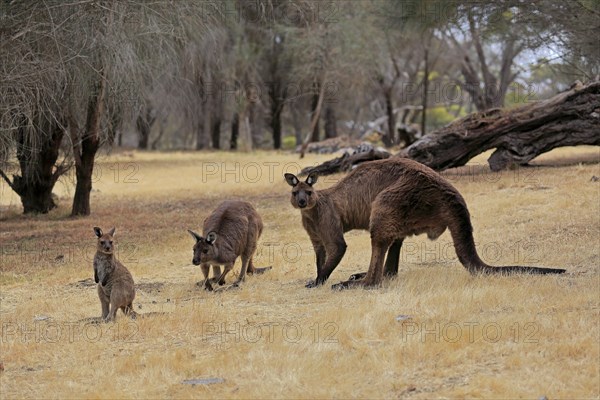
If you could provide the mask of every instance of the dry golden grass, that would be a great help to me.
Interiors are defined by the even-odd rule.
[[[599,398],[599,344],[600,184],[589,179],[600,174],[598,148],[587,147],[552,151],[535,162],[541,166],[493,174],[484,168],[485,154],[475,159],[469,166],[445,173],[465,197],[470,208],[480,255],[493,265],[514,264],[567,267],[566,276],[471,277],[457,261],[447,232],[435,243],[418,236],[405,241],[399,276],[376,290],[330,291],[330,286],[309,290],[303,284],[316,274],[310,242],[301,225],[299,213],[288,202],[289,188],[281,177],[284,169],[294,172],[300,162],[295,155],[280,153],[190,153],[114,155],[101,160],[92,198],[93,215],[88,218],[68,219],[70,185],[58,185],[62,205],[48,216],[21,217],[17,199],[5,186],[0,187],[1,224],[0,315],[2,330],[0,345],[0,397],[5,398],[440,398]],[[249,198],[263,217],[265,227],[256,261],[257,266],[273,265],[273,270],[263,276],[249,277],[239,290],[209,293],[195,287],[202,274],[191,262],[193,242],[185,229],[200,228],[204,217],[224,198]],[[116,323],[93,325],[84,320],[101,314],[95,287],[90,282],[95,241],[92,226],[117,227],[120,260],[131,270],[137,285],[136,312],[155,313],[132,322],[118,312]],[[371,254],[367,232],[347,233],[348,252],[328,283],[335,283],[366,268]],[[185,379],[220,377],[224,383],[194,386],[182,384]],[[329,158],[312,155],[302,162],[303,166]],[[322,188],[334,183],[339,177],[322,178],[318,185]],[[411,319],[396,321],[398,315],[408,315]]]

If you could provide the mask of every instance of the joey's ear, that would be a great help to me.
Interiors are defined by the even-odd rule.
[[[97,237],[99,238],[101,237],[103,233],[101,229],[102,228],[96,227],[93,228],[93,229]]]
[[[311,173],[304,182],[308,184],[308,185],[313,186],[317,181],[317,176],[315,173]]]
[[[287,183],[291,186],[296,186],[299,182],[298,178],[293,174],[289,173],[285,173],[284,176]]]
[[[202,237],[193,231],[188,229],[188,231],[196,241],[197,242],[201,241],[202,239]]]
[[[110,236],[114,236],[116,228],[114,227],[110,229],[108,233]]]
[[[218,236],[216,232],[212,231],[207,234],[206,242],[212,245],[216,240]]]

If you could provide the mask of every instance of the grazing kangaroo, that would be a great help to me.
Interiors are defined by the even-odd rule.
[[[187,230],[194,238],[196,242],[193,248],[193,255],[192,264],[201,266],[204,277],[203,285],[206,289],[213,290],[208,276],[211,264],[213,266],[214,282],[224,286],[226,275],[231,271],[238,256],[242,257],[242,266],[237,280],[233,286],[237,286],[244,280],[246,272],[250,274],[260,274],[272,268],[254,268],[253,263],[253,256],[257,248],[257,243],[263,229],[262,219],[250,203],[243,201],[224,201],[204,220],[203,231],[205,238],[191,230]],[[220,272],[220,265],[224,265],[224,272]]]
[[[511,273],[520,272],[540,274],[562,273],[566,270],[520,266],[494,267],[486,264],[478,256],[474,242],[470,217],[465,201],[459,192],[446,180],[430,168],[413,160],[397,158],[362,163],[334,186],[320,191],[314,191],[313,186],[317,180],[316,175],[309,175],[303,183],[293,174],[285,174],[285,179],[292,188],[291,204],[301,210],[302,223],[310,238],[316,254],[317,276],[316,281],[308,283],[307,288],[323,284],[340,262],[346,250],[344,233],[354,229],[370,230],[372,253],[368,272],[351,276],[350,280],[334,285],[334,289],[354,286],[372,286],[380,284],[384,275],[397,275],[401,245],[405,237],[426,233],[431,240],[435,240],[448,228],[451,234],[458,258],[471,274],[484,273]],[[387,257],[384,268],[384,257],[387,251]]]
[[[102,318],[106,321],[113,321],[119,308],[121,308],[124,314],[129,316],[134,319],[137,315],[133,309],[132,303],[135,297],[135,291],[134,282],[132,276],[125,266],[116,259],[114,252],[114,237],[115,230],[114,226],[108,233],[103,233],[99,227],[94,227],[93,229],[97,237],[97,250],[93,261],[94,273],[94,280],[98,284],[97,288],[102,308]]]

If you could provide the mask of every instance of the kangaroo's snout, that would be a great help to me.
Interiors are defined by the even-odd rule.
[[[114,245],[112,239],[113,238],[104,238],[104,237],[98,241],[98,250],[106,254],[112,254],[114,250]]]
[[[305,208],[307,204],[306,200],[304,199],[299,199],[298,202],[298,206],[301,208]]]

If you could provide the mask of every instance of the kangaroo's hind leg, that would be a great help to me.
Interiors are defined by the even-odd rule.
[[[121,309],[124,314],[132,319],[136,319],[137,315],[137,313],[133,310],[133,306],[132,303],[128,303],[130,304],[121,307]]]
[[[259,217],[259,219],[252,222],[255,224],[256,229],[249,229],[247,237],[247,242],[248,246],[242,255],[242,261],[245,255],[248,259],[248,263],[246,269],[243,273],[254,274],[261,274],[273,268],[271,267],[259,268],[255,268],[253,262],[253,257],[256,251],[257,247],[257,243],[261,233],[262,233],[262,222]],[[243,280],[243,275],[241,279]]]
[[[217,283],[222,286],[223,285],[225,284],[225,280],[219,281],[219,279],[222,275],[221,270],[221,266],[219,265],[212,265],[213,271],[213,277],[208,280],[212,283]]]
[[[105,319],[106,322],[114,321],[116,316],[116,313],[120,307],[120,305],[117,298],[118,297],[113,294],[111,294],[110,305],[110,310],[106,318]]]
[[[100,285],[99,283],[97,289],[102,309],[102,318],[104,321],[107,317],[109,313],[110,298],[106,295]]]
[[[397,272],[397,258],[401,247],[402,241],[406,235],[404,231],[405,217],[409,210],[404,208],[402,203],[398,206],[398,199],[402,199],[406,189],[401,185],[389,188],[378,195],[372,205],[372,209],[370,217],[370,225],[369,229],[371,237],[371,246],[372,250],[369,268],[366,275],[362,279],[345,281],[333,286],[334,289],[340,289],[357,286],[363,286],[367,287],[376,286],[382,282],[384,275],[384,267],[385,255],[393,244],[396,246],[388,255],[389,263],[386,262],[392,273]],[[410,208],[410,202],[405,205],[405,207]]]
[[[390,242],[374,239],[372,238],[371,242],[372,244],[372,251],[369,269],[365,277],[359,280],[350,280],[339,283],[332,286],[333,289],[343,289],[358,286],[375,286],[381,283],[383,276],[383,269],[384,259],[386,252],[390,246]]]
[[[399,261],[401,248],[403,243],[403,239],[396,239],[390,247],[387,253],[384,269],[384,276],[388,277],[392,277],[397,275],[399,267]],[[352,274],[348,280],[351,281],[363,279],[367,274],[367,272],[362,272],[360,273]]]
[[[396,239],[393,243],[389,249],[387,255],[384,268],[384,275],[387,277],[392,277],[397,275],[399,267],[400,253],[403,242],[404,239]]]
[[[246,271],[248,270],[249,266],[252,262],[252,256],[248,256],[247,254],[243,254],[241,257],[242,261],[242,264],[238,278],[233,285],[235,286],[239,286],[239,284],[245,280]]]

